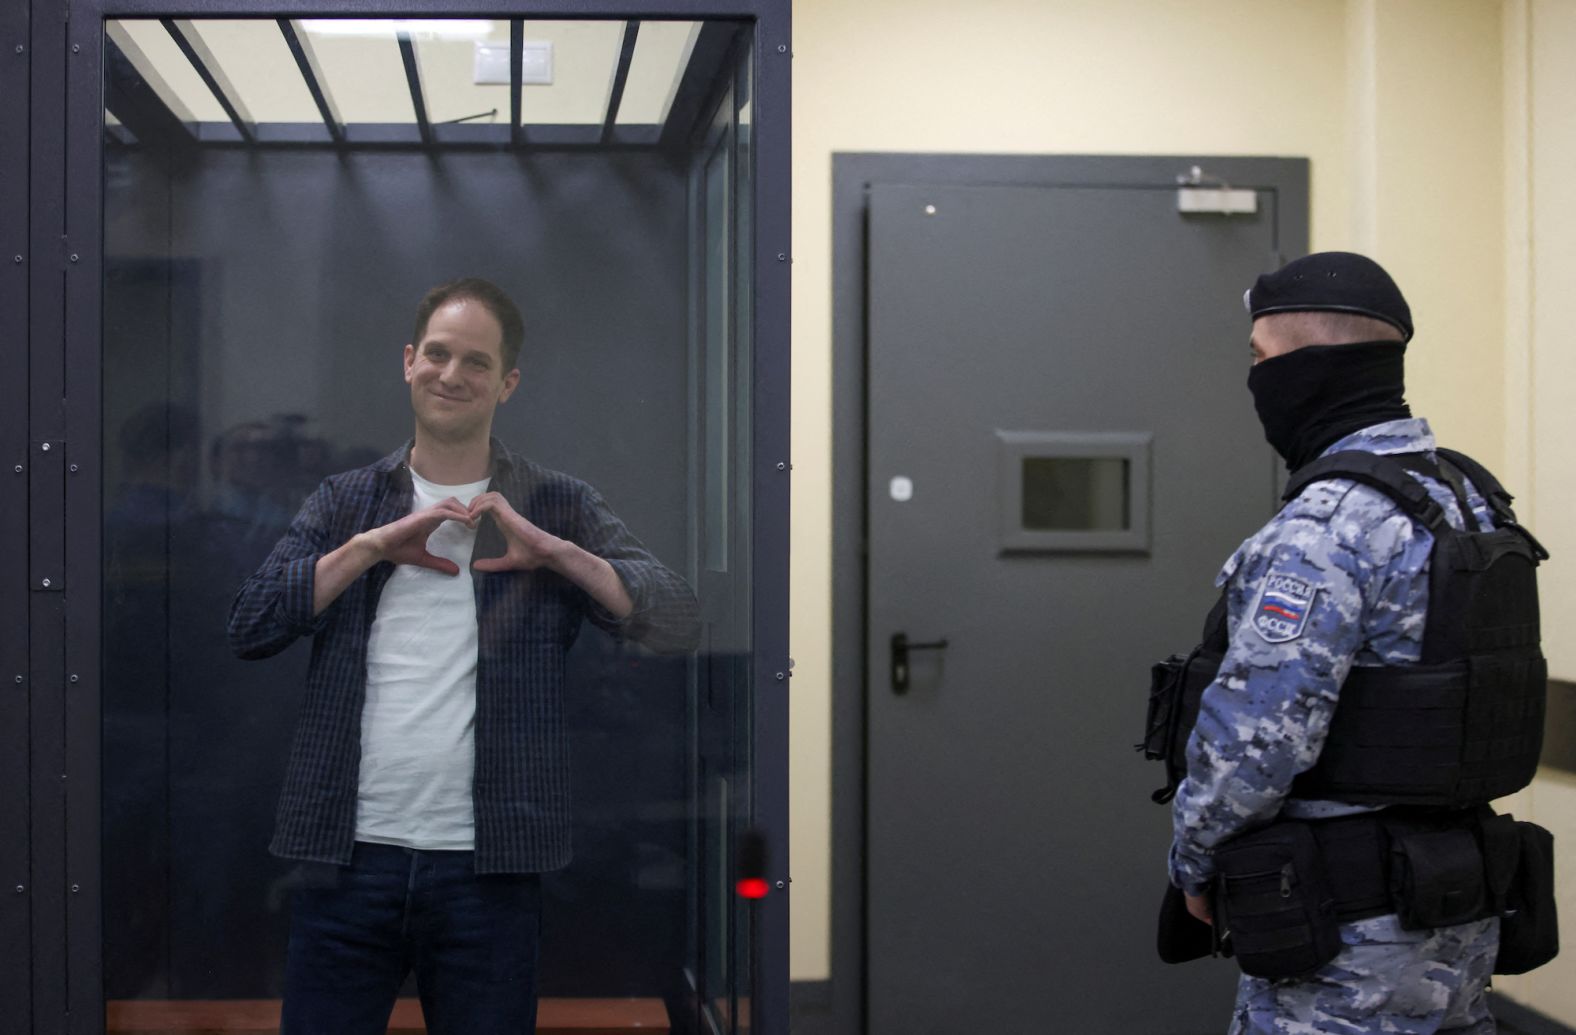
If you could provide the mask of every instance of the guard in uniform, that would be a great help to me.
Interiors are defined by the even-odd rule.
[[[1531,570],[1547,555],[1518,527],[1497,481],[1466,457],[1438,449],[1427,422],[1411,414],[1404,399],[1403,359],[1414,328],[1403,294],[1375,262],[1351,253],[1320,253],[1261,277],[1244,298],[1254,320],[1249,387],[1268,439],[1293,472],[1285,507],[1231,556],[1216,579],[1222,595],[1200,648],[1158,667],[1148,733],[1152,757],[1169,757],[1174,834],[1170,855],[1171,899],[1205,924],[1216,951],[1235,952],[1243,968],[1231,1033],[1493,1033],[1484,991],[1497,959],[1501,921],[1552,865],[1546,832],[1493,815],[1486,802],[1530,781],[1541,741],[1544,669],[1537,645],[1536,593]],[[1436,545],[1475,559],[1441,561]],[[1526,917],[1548,924],[1552,903]]]

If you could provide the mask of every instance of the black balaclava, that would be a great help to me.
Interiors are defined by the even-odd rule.
[[[1258,363],[1249,370],[1248,385],[1267,440],[1285,460],[1292,471],[1315,459],[1342,437],[1369,426],[1412,416],[1404,398],[1404,343],[1391,341],[1305,347]]]
[[[1294,470],[1314,459],[1340,438],[1371,425],[1412,416],[1404,400],[1404,352],[1413,330],[1409,307],[1393,279],[1373,260],[1350,252],[1323,252],[1300,258],[1260,277],[1244,297],[1244,304],[1253,318],[1281,312],[1332,311],[1368,316],[1390,324],[1402,332],[1404,340],[1309,346],[1257,363],[1250,371],[1248,385],[1268,441]]]

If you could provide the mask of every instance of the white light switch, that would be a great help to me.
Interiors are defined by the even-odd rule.
[[[474,83],[478,85],[508,85],[510,81],[510,48],[508,44],[477,42],[474,46]],[[551,41],[529,40],[523,42],[522,61],[522,84],[551,85],[553,81],[553,46]]]
[[[508,84],[510,80],[510,71],[509,67],[510,49],[508,45],[477,42],[474,45],[474,83],[478,85]]]
[[[523,84],[551,85],[553,81],[553,45],[551,41],[538,41],[528,40],[523,43],[522,64],[522,80]]]

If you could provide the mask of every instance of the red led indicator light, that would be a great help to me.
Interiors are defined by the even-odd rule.
[[[768,883],[762,878],[743,878],[738,881],[736,887],[737,894],[742,898],[749,899],[763,899],[768,893]]]

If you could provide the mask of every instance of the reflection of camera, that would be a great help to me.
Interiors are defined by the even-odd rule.
[[[245,422],[230,427],[213,439],[209,451],[210,472],[214,482],[211,498],[212,512],[242,521],[255,530],[276,530],[287,524],[301,500],[314,486],[334,469],[335,453],[324,439],[303,433],[309,418],[300,414],[277,414],[270,418]]]
[[[210,461],[213,475],[219,484],[268,495],[290,495],[302,484],[313,485],[329,472],[332,451],[324,439],[302,435],[302,429],[309,419],[302,414],[278,414],[269,419],[247,422],[231,427],[215,438],[210,449]]]

